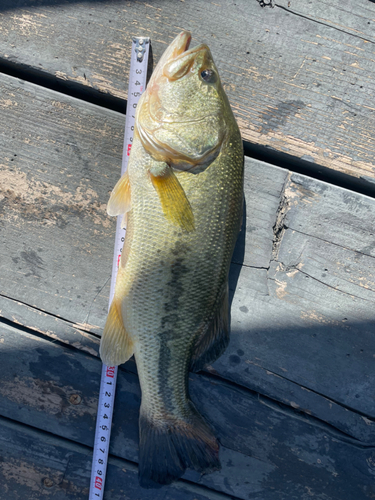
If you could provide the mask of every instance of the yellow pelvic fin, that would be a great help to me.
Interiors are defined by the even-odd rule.
[[[107,211],[108,215],[115,216],[119,215],[124,214],[130,210],[131,206],[131,195],[129,179],[128,172],[125,173],[119,180],[116,184],[112,192],[109,200],[107,206]]]
[[[117,366],[127,361],[132,355],[134,351],[132,342],[129,335],[126,331],[123,324],[120,308],[120,304],[115,298],[112,302],[102,336],[99,350],[102,361],[108,366]]]
[[[194,217],[190,204],[182,187],[171,167],[165,163],[158,163],[158,165],[150,169],[150,175],[152,183],[159,197],[165,217],[172,223],[179,226],[189,232],[195,230]]]

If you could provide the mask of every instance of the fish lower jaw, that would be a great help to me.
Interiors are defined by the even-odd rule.
[[[191,154],[183,153],[169,144],[162,142],[154,137],[153,132],[144,127],[139,121],[137,124],[137,129],[143,148],[152,158],[155,162],[163,162],[171,166],[176,170],[187,171],[195,174],[205,170],[219,155],[223,141],[222,137],[212,148],[205,151],[191,151]]]

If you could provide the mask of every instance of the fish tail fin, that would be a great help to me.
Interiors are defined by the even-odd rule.
[[[160,420],[147,416],[141,411],[139,425],[140,429],[139,476],[140,485],[145,488],[153,488],[169,484],[181,477],[188,467],[202,473],[208,473],[221,469],[219,458],[219,445],[212,431],[195,408],[193,404],[189,401],[192,410],[188,418],[184,420],[172,419],[172,418]]]

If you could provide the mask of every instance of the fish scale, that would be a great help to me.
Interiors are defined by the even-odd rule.
[[[161,388],[173,386],[176,393],[185,394],[186,374],[180,368],[182,344],[187,360],[192,346],[185,347],[185,338],[174,346],[173,365],[162,365],[163,376],[156,381],[149,378],[148,373],[157,373],[156,366],[160,368],[160,347],[155,345],[151,339],[156,332],[160,332],[161,342],[165,333],[160,312],[165,310],[166,304],[165,297],[158,292],[161,287],[163,291],[169,288],[167,284],[174,281],[172,267],[166,273],[166,263],[173,265],[173,252],[177,242],[186,246],[186,251],[176,253],[189,269],[186,277],[182,274],[172,288],[172,293],[181,295],[178,306],[179,325],[170,325],[174,332],[191,332],[191,344],[202,320],[207,319],[205,315],[211,310],[220,292],[213,284],[218,280],[223,287],[227,281],[228,261],[233,251],[235,237],[231,238],[226,245],[221,244],[226,238],[222,236],[227,226],[233,226],[234,221],[238,222],[242,207],[242,198],[235,213],[229,211],[220,194],[222,190],[241,190],[241,171],[238,176],[237,187],[233,176],[222,176],[218,184],[216,175],[207,170],[206,191],[211,192],[215,190],[217,194],[215,198],[210,197],[210,204],[218,207],[214,217],[208,219],[204,210],[201,196],[195,196],[197,183],[202,183],[201,179],[190,177],[180,181],[189,199],[194,213],[203,213],[196,232],[183,234],[173,226],[166,224],[156,192],[149,186],[145,193],[144,189],[135,189],[132,204],[134,214],[128,218],[128,227],[140,237],[133,239],[123,278],[124,282],[133,284],[122,307],[125,328],[132,332],[135,324],[138,334],[135,355],[142,388],[142,405],[163,407]],[[134,182],[139,182],[141,169],[139,157],[135,156],[137,160]],[[223,271],[218,274],[216,268],[221,253],[223,257]],[[132,185],[133,166],[131,160],[129,164],[129,177]],[[152,218],[153,224],[145,230],[145,220]],[[151,342],[156,348],[144,350],[146,345]],[[144,172],[146,177],[148,157],[145,156]],[[230,213],[229,220],[223,220],[223,213]],[[210,260],[202,258],[202,252],[210,255]],[[183,291],[178,290],[182,283]],[[143,203],[147,196],[147,205]],[[238,162],[243,161],[239,155]],[[162,288],[160,281],[163,276]],[[176,410],[181,406],[176,404]],[[184,358],[184,365],[188,366]]]
[[[181,476],[188,467],[204,473],[219,469],[218,444],[209,426],[195,408],[189,397],[188,380],[189,368],[200,369],[206,364],[215,360],[224,350],[229,340],[228,321],[228,275],[231,258],[240,227],[243,201],[243,154],[241,137],[208,48],[203,45],[187,51],[191,35],[183,31],[163,55],[137,108],[135,134],[126,177],[115,186],[109,204],[111,214],[121,210],[121,189],[130,190],[131,206],[127,214],[127,234],[116,284],[115,295],[103,334],[100,351],[104,362],[124,362],[134,352],[141,387],[139,477],[141,486],[148,487],[169,483]],[[123,199],[128,199],[128,191],[123,191]]]

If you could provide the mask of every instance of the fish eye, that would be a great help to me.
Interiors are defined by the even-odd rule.
[[[202,71],[200,75],[203,81],[207,82],[208,83],[214,83],[216,80],[216,74],[213,70],[209,69],[206,69]]]

